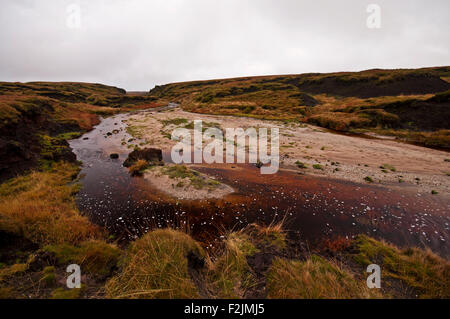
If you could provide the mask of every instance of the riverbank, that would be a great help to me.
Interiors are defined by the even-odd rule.
[[[264,127],[271,128],[280,128],[280,150],[281,168],[319,176],[323,176],[360,183],[371,183],[384,186],[392,189],[407,190],[421,195],[435,193],[448,199],[450,191],[450,153],[398,142],[392,140],[370,139],[334,134],[318,127],[297,123],[291,123],[285,124],[279,121],[267,121],[249,118],[245,118],[245,125],[242,117],[208,115],[186,112],[178,109],[167,112],[145,112],[132,115],[127,121],[129,132],[138,139],[140,146],[150,145],[168,152],[177,143],[170,139],[169,133],[176,128],[191,128],[193,120],[202,120],[206,126],[218,127],[223,129],[242,127],[243,129]]]

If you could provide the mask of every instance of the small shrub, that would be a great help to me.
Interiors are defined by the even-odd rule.
[[[395,167],[391,165],[387,164],[383,164],[383,165],[379,167],[384,171],[389,170],[393,172],[396,172],[397,171]]]
[[[373,183],[374,181],[370,176],[366,176],[364,179],[365,181],[369,183]]]
[[[149,163],[145,160],[139,160],[129,168],[129,171],[132,176],[141,176],[145,170],[149,167]]]
[[[307,168],[307,165],[302,162],[298,161],[296,161],[295,164],[296,164],[298,168],[305,169]]]

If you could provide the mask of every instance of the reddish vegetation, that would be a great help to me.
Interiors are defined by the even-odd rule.
[[[327,252],[331,254],[335,254],[335,253],[343,251],[350,247],[352,241],[348,238],[343,236],[338,236],[332,239],[324,239],[322,243],[318,245],[319,251],[323,252]]]

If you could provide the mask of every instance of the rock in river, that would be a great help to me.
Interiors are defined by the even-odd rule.
[[[123,165],[123,166],[128,167],[132,166],[133,164],[139,160],[145,160],[150,163],[154,163],[161,162],[162,160],[162,152],[160,149],[148,148],[144,148],[146,149],[141,149],[135,150],[129,154],[128,158],[126,160]]]

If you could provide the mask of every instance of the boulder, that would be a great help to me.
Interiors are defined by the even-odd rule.
[[[138,149],[131,152],[128,156],[123,165],[123,166],[128,167],[132,166],[135,163],[139,160],[145,160],[149,163],[152,164],[150,163],[156,164],[161,162],[162,160],[162,151],[159,149],[150,148],[147,148],[143,149]]]

